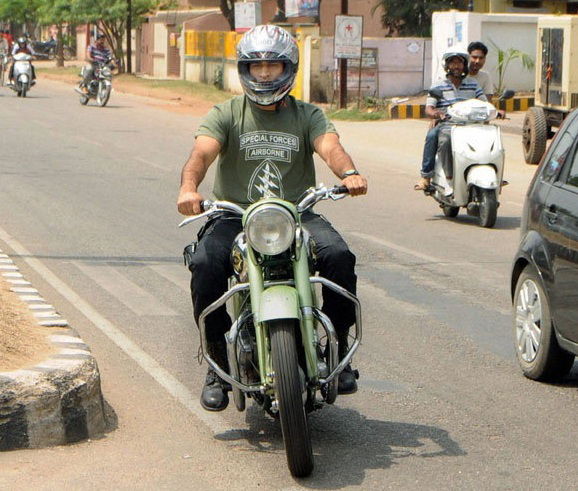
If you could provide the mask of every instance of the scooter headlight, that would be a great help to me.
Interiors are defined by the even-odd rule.
[[[295,220],[291,213],[283,207],[275,205],[265,205],[254,210],[247,219],[245,225],[245,229],[249,245],[263,255],[276,255],[281,253],[288,249],[294,241],[296,228]]]

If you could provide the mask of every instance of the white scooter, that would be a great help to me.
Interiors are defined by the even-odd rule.
[[[14,83],[9,87],[16,92],[19,97],[26,97],[27,93],[30,89],[32,85],[32,63],[31,65],[32,56],[25,53],[18,53],[13,55],[14,63],[13,79]]]
[[[440,205],[446,217],[457,217],[460,207],[466,208],[468,215],[477,216],[481,226],[490,228],[495,225],[499,203],[498,199],[503,183],[504,153],[500,128],[496,125],[487,123],[498,116],[498,112],[492,104],[478,99],[471,99],[456,103],[449,107],[443,123],[451,128],[451,144],[453,163],[444,162],[440,152],[436,156],[434,172],[430,185],[425,191],[426,195],[431,195]],[[514,92],[508,89],[500,99],[508,99],[514,96]],[[441,91],[431,90],[430,95],[435,98],[442,98]]]

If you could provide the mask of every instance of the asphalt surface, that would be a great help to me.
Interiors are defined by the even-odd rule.
[[[337,123],[345,146],[370,182],[369,196],[323,204],[319,208],[343,234],[358,257],[359,294],[364,308],[364,343],[355,362],[362,375],[358,394],[339,398],[336,405],[310,415],[316,469],[311,479],[293,481],[286,468],[279,426],[251,405],[243,415],[233,408],[218,414],[204,413],[197,402],[206,368],[197,364],[198,341],[191,317],[187,270],[182,266],[181,249],[193,238],[194,230],[179,230],[176,207],[180,170],[190,151],[197,119],[157,101],[113,93],[109,108],[81,107],[70,85],[41,81],[24,101],[5,89],[0,90],[0,139],[0,242],[49,302],[57,307],[92,348],[100,367],[111,426],[105,438],[67,447],[0,454],[0,487],[15,489],[103,489],[174,489],[337,489],[505,489],[574,488],[578,479],[576,418],[578,369],[560,385],[537,384],[522,377],[514,362],[508,272],[517,243],[524,193],[535,169],[522,163],[520,138],[515,129],[503,132],[507,155],[505,178],[511,183],[504,190],[495,229],[481,229],[473,218],[461,214],[455,219],[445,219],[434,202],[411,189],[417,177],[426,123],[422,121],[394,121],[374,123]],[[318,180],[327,184],[336,181],[320,163]],[[46,267],[40,274],[27,263],[33,257]]]

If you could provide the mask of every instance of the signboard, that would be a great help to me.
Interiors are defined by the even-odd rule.
[[[378,48],[362,48],[361,67],[360,71],[360,58],[348,60],[347,75],[347,85],[348,91],[359,93],[359,95],[367,95],[374,96],[378,95],[378,79],[379,75],[378,64]],[[337,72],[336,88],[339,87],[339,72]]]
[[[334,53],[335,58],[358,59],[361,57],[361,52],[363,37],[363,16],[356,16],[336,15],[335,20]]]
[[[286,17],[317,17],[319,14],[319,8],[320,0],[285,0],[285,13]]]
[[[245,32],[254,27],[261,24],[261,4],[258,2],[237,2],[234,4],[235,8],[235,32]]]

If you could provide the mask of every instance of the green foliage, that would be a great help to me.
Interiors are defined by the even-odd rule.
[[[29,24],[34,23],[37,19],[37,9],[42,2],[39,0],[0,0],[0,20],[23,24]]]
[[[503,51],[494,41],[490,40],[490,43],[497,53],[498,61],[497,68],[496,68],[498,75],[498,82],[495,86],[496,95],[499,96],[504,92],[504,79],[509,65],[512,61],[519,60],[525,70],[530,70],[534,67],[535,63],[532,57],[525,52],[512,48]]]
[[[382,12],[381,17],[382,25],[387,31],[387,36],[420,36],[427,37],[431,35],[431,20],[433,11],[438,11],[452,9],[460,9],[465,10],[468,4],[468,0],[378,0],[372,11],[372,16],[379,8]]]

